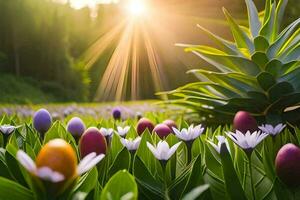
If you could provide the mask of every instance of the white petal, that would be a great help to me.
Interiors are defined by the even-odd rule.
[[[168,150],[168,154],[165,160],[168,160],[175,152],[178,148],[180,146],[181,142],[179,142],[177,143],[171,147],[169,151]]]
[[[1,132],[6,135],[8,135],[12,133],[17,127],[10,125],[3,125],[1,126],[0,127],[0,132]]]
[[[91,160],[90,161],[90,162],[82,164],[81,166],[80,164],[82,163],[79,163],[80,168],[78,166],[77,171],[78,175],[82,175],[84,173],[88,171],[99,163],[105,156],[104,154],[101,154],[95,157]]]
[[[126,126],[124,129],[124,130],[126,133],[130,130],[130,126]]]
[[[173,127],[172,128],[172,129],[175,135],[177,136],[181,134],[181,133],[177,128]]]
[[[36,169],[37,169],[35,163],[24,151],[20,150],[17,153],[17,159],[23,167],[29,171],[29,172],[34,173],[35,173]]]
[[[134,150],[138,149],[139,146],[141,141],[141,137],[138,137],[133,141],[134,145],[133,149],[130,150]]]
[[[147,142],[147,146],[148,148],[158,160],[160,160],[160,156],[157,151],[157,150],[151,143]]]
[[[84,166],[88,164],[92,159],[96,157],[97,154],[94,152],[93,152],[89,154],[84,157],[80,162],[77,167],[77,171],[81,171]]]
[[[162,154],[166,153],[169,149],[170,148],[168,143],[165,141],[159,141],[159,143],[158,143],[156,148],[159,153]]]
[[[219,135],[220,136],[216,136],[216,137],[220,143],[224,143],[226,140],[227,139],[223,136]]]
[[[120,141],[124,147],[127,147],[128,141],[128,140],[124,138],[120,138]]]
[[[206,141],[219,153],[220,153],[220,149],[219,146],[218,146],[212,142],[208,140]]]
[[[54,182],[54,183],[59,182],[64,180],[64,175],[63,175],[60,173],[52,170],[51,168],[47,167],[40,167],[42,168],[38,168],[36,172],[36,175],[42,179],[45,180],[49,181]]]
[[[118,126],[117,129],[118,132],[120,132],[124,129],[122,127]]]

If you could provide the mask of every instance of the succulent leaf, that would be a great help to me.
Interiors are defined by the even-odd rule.
[[[257,37],[259,35],[259,31],[261,27],[261,21],[260,23],[258,12],[256,7],[252,0],[247,0],[244,2],[246,2],[248,13],[249,22],[249,26],[251,30],[251,33],[253,37]]]
[[[183,45],[186,51],[194,53],[215,68],[211,70],[199,69],[190,70],[189,73],[192,73],[201,81],[188,84],[175,90],[165,93],[171,98],[166,102],[188,107],[192,109],[191,113],[198,112],[200,116],[208,122],[219,123],[223,123],[230,122],[237,111],[242,110],[248,111],[263,122],[267,120],[268,116],[274,115],[283,122],[289,122],[294,123],[300,119],[291,116],[300,112],[297,108],[300,104],[300,18],[296,20],[279,33],[279,27],[282,20],[285,8],[288,0],[266,0],[265,9],[261,12],[258,11],[252,0],[245,0],[248,13],[248,20],[249,27],[244,27],[238,24],[232,17],[225,8],[223,10],[234,39],[234,42],[227,41],[199,25],[197,26],[217,44],[217,48],[201,45]]]

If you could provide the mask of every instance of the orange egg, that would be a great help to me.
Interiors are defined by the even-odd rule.
[[[65,141],[61,139],[55,139],[50,141],[44,146],[43,146],[36,159],[36,164],[38,168],[43,167],[48,167],[52,169],[54,171],[56,171],[64,175],[65,179],[66,180],[72,178],[76,175],[77,161],[76,155],[71,145],[69,144]]]

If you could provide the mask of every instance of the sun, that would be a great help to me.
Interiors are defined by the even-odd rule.
[[[142,0],[130,0],[128,3],[128,5],[126,7],[128,14],[132,15],[130,16],[138,17],[145,14],[146,12],[147,11],[145,2]]]

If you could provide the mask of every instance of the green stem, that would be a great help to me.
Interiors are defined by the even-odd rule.
[[[10,136],[3,134],[3,148],[7,148],[6,147],[8,141],[8,137]]]
[[[162,166],[163,174],[164,191],[165,195],[165,200],[169,200],[170,199],[169,196],[168,191],[167,176],[167,171],[166,167],[167,165],[167,161],[164,160],[160,160],[161,166]]]
[[[131,158],[130,162],[129,171],[132,175],[133,173],[133,169],[134,159],[135,151],[130,151]]]
[[[191,162],[192,158],[192,147],[193,141],[188,141],[186,142],[187,150],[187,155],[188,153],[187,158],[187,164],[189,164]]]
[[[252,167],[251,154],[246,155],[248,156],[249,165],[249,169],[250,179],[251,188],[253,199],[254,200],[256,199],[255,194],[255,187],[253,177],[252,171]]]

